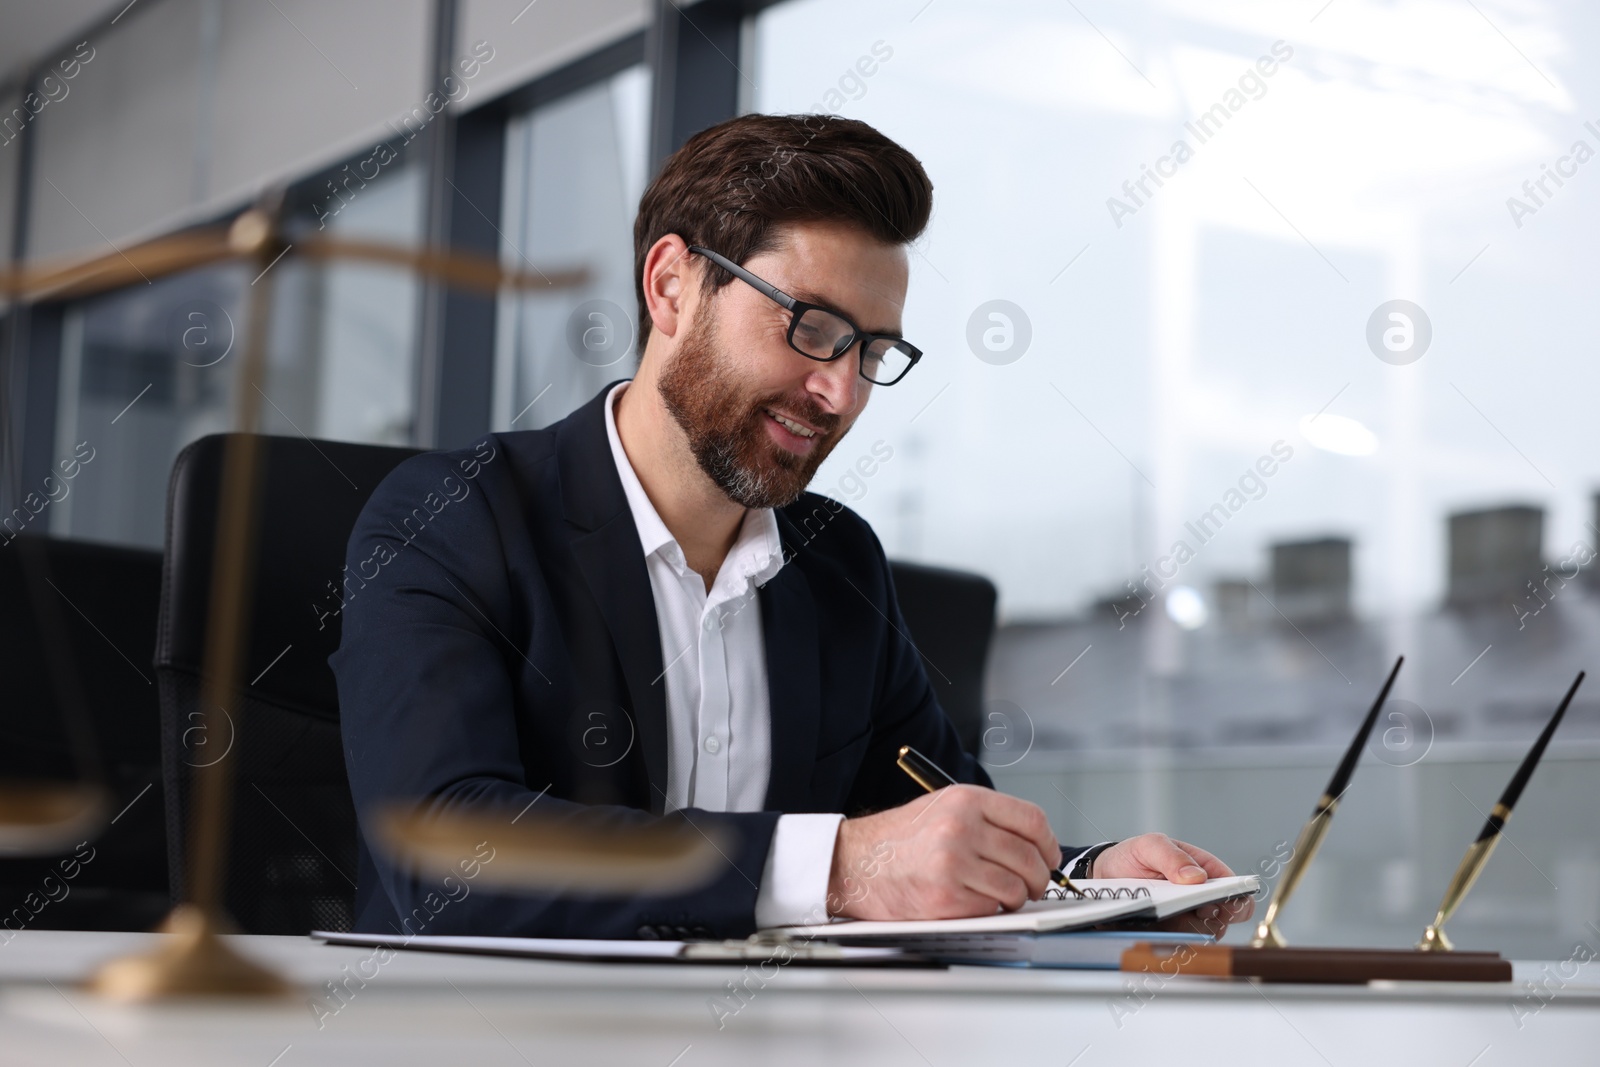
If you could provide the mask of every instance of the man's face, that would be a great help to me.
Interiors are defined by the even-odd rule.
[[[786,343],[791,313],[737,278],[709,299],[702,287],[687,327],[660,378],[660,391],[668,410],[686,434],[699,466],[734,502],[750,508],[780,507],[795,501],[865,407],[872,385],[860,376],[859,344],[845,357],[826,363],[807,358]],[[908,277],[906,249],[881,243],[857,228],[831,223],[799,223],[782,226],[780,246],[741,265],[796,299],[837,310],[866,332],[899,334]]]

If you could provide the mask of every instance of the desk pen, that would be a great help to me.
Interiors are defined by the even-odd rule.
[[[897,765],[927,791],[934,792],[943,787],[958,784],[951,776],[914,748],[905,744],[899,750]],[[1085,895],[1070,880],[1060,868],[1056,866],[1048,875],[1050,881],[1081,899]]]
[[[1573,698],[1587,673],[1581,670],[1487,818],[1477,838],[1469,847],[1450,883],[1433,921],[1425,930],[1422,939],[1416,947],[1422,951],[1451,951],[1453,946],[1442,928],[1472,887],[1501,837],[1503,829]]]
[[[1277,926],[1277,919],[1312,862],[1331,824],[1331,820],[1350,782],[1362,752],[1404,661],[1404,656],[1399,656],[1378,695],[1346,751],[1329,784],[1319,799],[1310,818],[1301,830],[1283,872],[1268,901],[1264,916],[1259,922],[1252,948],[1284,947],[1285,942]]]

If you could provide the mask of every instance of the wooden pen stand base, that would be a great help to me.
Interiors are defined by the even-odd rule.
[[[1187,975],[1259,979],[1263,981],[1336,984],[1358,984],[1378,980],[1484,982],[1511,982],[1511,963],[1492,952],[1423,952],[1415,950],[1268,947],[1262,948],[1221,945],[1166,944],[1154,941],[1137,943],[1123,952],[1120,967],[1124,972],[1145,972],[1163,976]]]

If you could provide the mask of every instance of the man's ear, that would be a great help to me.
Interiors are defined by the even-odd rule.
[[[697,267],[694,257],[689,254],[686,242],[676,234],[667,234],[656,241],[647,254],[643,269],[643,288],[646,306],[650,315],[653,329],[665,336],[676,336],[681,319],[685,312],[685,299],[694,286]]]

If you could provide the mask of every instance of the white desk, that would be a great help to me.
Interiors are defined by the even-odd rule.
[[[1542,1008],[1523,988],[1546,964],[1518,964],[1515,987],[1423,984],[1387,988],[1271,985],[1179,978],[1139,996],[1129,993],[1131,977],[1113,972],[1033,972],[978,967],[935,971],[858,971],[782,968],[719,1026],[710,1004],[741,971],[723,966],[603,966],[410,952],[399,954],[333,1013],[321,984],[357,969],[370,950],[328,946],[297,938],[244,936],[235,943],[301,984],[297,998],[271,1004],[218,1001],[132,1007],[108,1003],[73,988],[97,961],[151,944],[152,935],[25,931],[0,946],[0,1064],[133,1065],[233,1064],[254,1067],[551,1064],[699,1067],[712,1064],[943,1065],[994,1063],[1087,1067],[1110,1064],[1336,1065],[1447,1064],[1454,1067],[1593,1062],[1600,1043],[1600,967],[1588,964],[1570,980],[1551,979]]]

